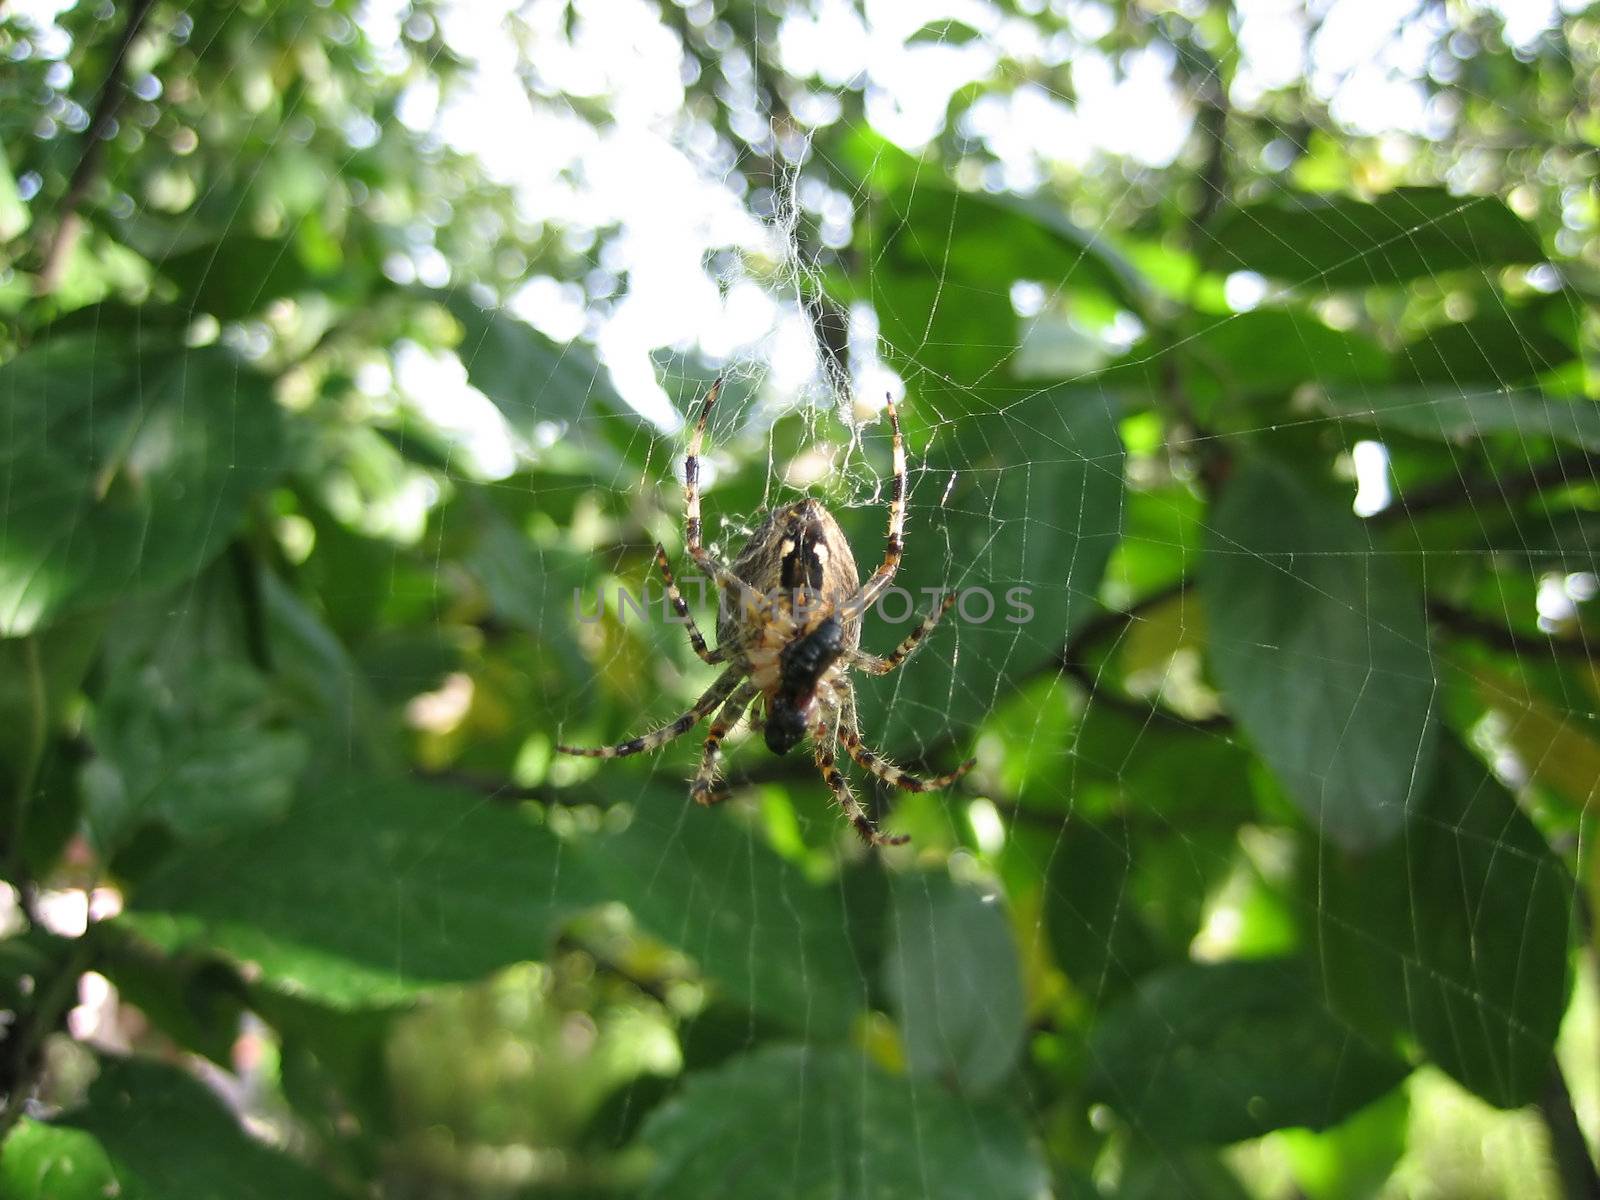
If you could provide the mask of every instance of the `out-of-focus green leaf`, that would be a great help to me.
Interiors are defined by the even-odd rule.
[[[587,872],[548,830],[482,796],[404,780],[331,778],[313,784],[280,821],[266,828],[174,853],[136,889],[123,920],[168,950],[206,947],[258,968],[268,985],[339,1006],[397,1002],[435,985],[479,978],[499,966],[544,956],[563,916],[598,899]]]
[[[183,303],[193,312],[208,313],[223,321],[240,320],[258,312],[270,301],[311,289],[319,284],[318,274],[307,268],[298,255],[294,238],[274,239],[249,236],[231,236],[219,242],[186,250],[160,262],[160,271],[179,288]]]
[[[897,876],[891,889],[891,944],[884,968],[885,987],[898,1014],[908,1068],[912,1074],[955,1082],[965,1093],[979,1092],[1009,1076],[1023,1040],[1025,1019],[1018,953],[1002,901],[955,882],[944,872]]]
[[[870,252],[874,263],[872,298],[889,353],[919,373],[932,365],[940,375],[920,377],[916,386],[936,397],[943,414],[986,410],[1016,398],[1009,377],[1022,332],[1010,301],[1010,286],[1021,280],[1040,282],[1052,298],[1096,296],[1112,307],[1140,311],[1144,302],[1139,275],[1101,234],[1076,226],[1050,202],[954,190],[922,177],[877,203],[873,214],[876,230]]]
[[[98,1141],[110,1163],[119,1200],[179,1200],[226,1197],[232,1200],[334,1199],[339,1193],[306,1166],[247,1135],[221,1103],[203,1085],[177,1068],[141,1060],[107,1060],[90,1091],[88,1105],[65,1116],[60,1125],[81,1131]]]
[[[152,1023],[181,1047],[203,1055],[227,1069],[233,1066],[232,1054],[239,1035],[240,1021],[245,1005],[245,988],[228,965],[206,957],[171,957],[158,953],[124,928],[103,924],[97,927],[100,949],[94,966],[116,986],[120,999],[135,1006]]]
[[[1392,837],[1405,822],[1409,801],[1424,791],[1432,773],[1436,677],[1420,595],[1393,560],[1377,552],[1352,512],[1276,461],[1254,457],[1241,463],[1216,508],[1201,578],[1213,667],[1237,719],[1315,829],[1351,849],[1375,846]]]
[[[1125,1170],[1114,1195],[1116,1200],[1169,1200],[1180,1196],[1187,1200],[1252,1200],[1252,1195],[1216,1152],[1196,1147],[1177,1146],[1140,1139],[1133,1142]],[[1100,1195],[1096,1191],[1084,1200]]]
[[[0,242],[8,241],[26,231],[32,219],[27,204],[22,200],[9,164],[4,157],[0,155]]]
[[[1296,1184],[1310,1200],[1345,1200],[1378,1194],[1405,1150],[1410,1103],[1406,1089],[1396,1089],[1329,1130],[1318,1132],[1300,1129],[1282,1131],[1279,1136],[1286,1145]]]
[[[811,884],[797,867],[774,854],[753,832],[689,802],[686,788],[647,786],[637,794],[631,825],[621,832],[594,840],[582,848],[582,864],[598,881],[603,895],[626,904],[646,931],[693,958],[718,989],[764,1017],[807,1036],[840,1037],[866,1002],[863,962],[852,934],[839,886]],[[816,804],[831,804],[819,777]]]
[[[1295,388],[1311,382],[1327,387],[1337,384],[1375,384],[1389,378],[1390,359],[1380,344],[1356,332],[1332,329],[1312,312],[1296,308],[1261,308],[1207,324],[1173,350],[1200,369],[1189,371],[1189,389],[1198,403],[1237,405],[1262,396],[1286,401]]]
[[[1461,321],[1439,325],[1403,346],[1396,354],[1397,379],[1459,387],[1470,384],[1501,387],[1526,381],[1571,361],[1576,353],[1572,343],[1541,321],[1542,309],[1498,308]]]
[[[1294,959],[1217,963],[1187,963],[1146,978],[1134,994],[1099,1020],[1090,1036],[1090,1092],[1120,1111],[1145,1136],[1164,1139],[1231,1142],[1289,1126],[1326,1128],[1395,1086],[1408,1072],[1405,1064],[1373,1047],[1329,1010],[1310,968]]]
[[[951,18],[925,23],[907,38],[907,45],[929,44],[964,45],[982,36],[978,30],[963,22]]]
[[[937,593],[954,590],[963,597],[908,664],[881,682],[861,682],[866,738],[889,747],[924,746],[948,729],[959,730],[977,721],[1022,681],[1054,661],[1073,628],[1094,611],[1102,574],[1120,535],[1123,511],[1123,453],[1109,397],[1064,386],[1044,390],[1000,412],[960,422],[931,445],[909,499],[905,556],[894,584],[910,595],[892,594],[864,623],[863,644],[883,653],[910,631]],[[855,541],[864,573],[872,568],[881,539]]]
[[[206,838],[265,823],[285,811],[307,757],[307,740],[297,730],[272,727],[272,704],[265,680],[243,664],[211,659],[190,672],[171,672],[154,665],[125,668],[111,680],[96,706],[90,734],[97,755],[81,772],[89,830],[102,849],[112,849],[141,822],[158,821],[183,838]]]
[[[1287,193],[1239,206],[1223,207],[1207,228],[1201,259],[1210,269],[1228,272],[1246,270],[1294,284],[1316,284],[1330,288],[1382,286],[1460,268],[1535,263],[1545,258],[1537,234],[1498,198],[1454,195],[1439,187],[1400,187],[1367,202],[1351,196]]]
[[[1587,398],[1560,399],[1529,391],[1464,392],[1456,386],[1436,386],[1332,391],[1327,398],[1331,408],[1342,415],[1375,424],[1382,429],[1453,442],[1499,433],[1515,433],[1525,438],[1554,439],[1600,453],[1600,402]]]
[[[852,1051],[773,1046],[691,1077],[682,1093],[653,1113],[640,1138],[656,1157],[643,1194],[653,1200],[698,1200],[715,1195],[749,1200],[809,1197],[849,1200],[1035,1200],[1048,1193],[1048,1174],[1019,1114],[1002,1102],[976,1103],[930,1083],[886,1076]]]
[[[51,730],[87,672],[98,649],[106,621],[103,613],[89,611],[59,622],[33,636],[32,642],[19,638],[0,638],[0,780],[11,779],[12,770],[23,762],[38,729]]]
[[[1374,1034],[1405,1030],[1447,1073],[1494,1105],[1511,1108],[1534,1100],[1546,1082],[1553,1044],[1567,995],[1567,942],[1572,883],[1562,865],[1510,795],[1465,748],[1452,740],[1443,744],[1437,778],[1417,807],[1401,841],[1363,857],[1324,846],[1312,873],[1315,892],[1314,922],[1327,995],[1340,1010]]]
[[[596,415],[631,411],[612,388],[608,371],[600,365],[589,348],[578,342],[559,344],[506,310],[482,308],[466,294],[457,292],[441,299],[464,332],[456,351],[467,371],[469,382],[485,394],[500,410],[518,433],[530,437],[540,422],[573,422]]]
[[[0,1200],[100,1200],[119,1195],[118,1182],[105,1151],[93,1136],[78,1129],[45,1123],[24,1116],[8,1135],[0,1152]]]
[[[0,428],[0,496],[7,497],[6,520],[0,524],[0,635],[26,635],[73,607],[172,585],[197,573],[232,535],[250,496],[271,484],[279,470],[283,439],[281,415],[265,380],[219,346],[179,354],[134,356],[115,342],[72,337],[35,347],[0,369],[0,403],[8,417]]]
[[[306,602],[272,572],[260,574],[263,603],[274,657],[274,682],[282,690],[302,731],[312,739],[312,770],[398,769],[401,759],[387,719],[381,711],[368,681],[345,647]]]
[[[1055,959],[1076,989],[1097,1006],[1124,991],[1158,961],[1157,948],[1131,891],[1135,848],[1127,822],[1092,823],[1069,820],[1049,861],[1043,898],[1047,931]]]

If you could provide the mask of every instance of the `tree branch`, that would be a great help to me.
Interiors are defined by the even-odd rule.
[[[128,52],[154,4],[154,0],[134,0],[97,97],[85,135],[86,142],[63,197],[59,218],[43,252],[41,266],[33,288],[36,297],[46,297],[54,291],[81,231],[83,223],[78,211],[102,171],[106,145],[128,93],[123,80],[123,70]]]

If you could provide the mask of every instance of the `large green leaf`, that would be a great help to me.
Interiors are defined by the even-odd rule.
[[[1408,1072],[1405,1064],[1373,1047],[1330,1011],[1311,970],[1297,960],[1263,960],[1220,963],[1187,963],[1146,978],[1131,997],[1099,1019],[1090,1038],[1090,1092],[1120,1111],[1143,1136],[1165,1139],[1231,1142],[1289,1126],[1329,1127],[1394,1086]]]
[[[1327,402],[1336,413],[1376,425],[1381,429],[1450,442],[1500,433],[1514,433],[1524,438],[1558,440],[1600,453],[1600,402],[1587,398],[1560,399],[1529,390],[1464,391],[1460,386],[1438,385],[1331,391]]]
[[[404,780],[331,778],[319,781],[275,825],[173,854],[134,891],[124,920],[166,948],[210,948],[256,966],[270,985],[342,1006],[397,1001],[432,985],[476,979],[505,964],[543,957],[564,915],[597,899],[589,877],[555,837],[521,813],[480,796]]]
[[[113,849],[142,822],[157,821],[182,837],[210,837],[263,823],[283,814],[307,757],[307,741],[300,731],[277,727],[265,679],[241,663],[206,659],[187,672],[151,664],[127,665],[117,672],[96,704],[90,735],[97,755],[82,771],[89,829],[102,849]]]
[[[1076,989],[1096,1006],[1125,990],[1157,962],[1157,945],[1132,892],[1135,848],[1128,823],[1119,821],[1100,823],[1072,820],[1052,848],[1045,877],[1044,911],[1048,937],[1056,960]]]
[[[1453,195],[1440,187],[1401,187],[1366,202],[1352,196],[1288,193],[1239,206],[1223,207],[1207,228],[1201,260],[1212,269],[1222,271],[1248,270],[1291,283],[1338,288],[1392,284],[1460,268],[1536,263],[1545,257],[1536,233],[1497,198]]]
[[[23,1117],[11,1131],[0,1150],[0,1200],[100,1200],[117,1195],[117,1181],[110,1160],[96,1139],[84,1131]]]
[[[5,519],[0,524],[0,635],[26,635],[70,608],[171,585],[197,573],[233,534],[250,496],[271,484],[278,474],[283,440],[281,416],[265,380],[222,347],[140,356],[91,338],[63,338],[27,351],[0,370],[0,403],[7,415],[0,427],[0,496],[6,497]]]
[[[852,1051],[772,1046],[709,1071],[693,1074],[681,1094],[653,1113],[640,1138],[656,1157],[644,1194],[654,1200],[700,1200],[711,1196],[761,1200],[1033,1200],[1048,1194],[1048,1174],[1019,1114],[1005,1103],[975,1103],[933,1084],[886,1076]]]
[[[1567,942],[1572,882],[1546,842],[1507,792],[1465,748],[1452,739],[1442,744],[1440,770],[1399,842],[1363,857],[1324,846],[1309,885],[1315,887],[1315,927],[1328,996],[1339,1009],[1375,1033],[1407,1031],[1434,1062],[1489,1102],[1509,1108],[1533,1101],[1547,1080],[1552,1046],[1566,1002]]]
[[[769,1020],[808,1036],[841,1036],[866,1003],[864,968],[839,886],[811,883],[797,867],[776,855],[752,831],[688,801],[687,788],[647,786],[637,796],[631,824],[620,832],[584,845],[581,858],[607,898],[625,903],[648,932],[688,954],[720,990]],[[825,785],[818,778],[816,804],[827,804]]]
[[[611,387],[610,377],[589,348],[578,342],[560,344],[503,309],[484,309],[464,293],[454,292],[442,301],[465,331],[456,351],[467,371],[469,382],[491,399],[518,433],[529,436],[541,422],[573,422],[586,417],[632,412]]]
[[[1274,460],[1255,458],[1242,462],[1217,503],[1201,578],[1212,665],[1234,715],[1312,825],[1347,848],[1371,847],[1392,837],[1405,822],[1409,802],[1426,788],[1432,770],[1436,677],[1420,593],[1395,562],[1374,547],[1350,509]]]
[[[230,236],[222,241],[185,250],[162,261],[159,268],[166,277],[178,285],[183,302],[191,311],[209,313],[221,320],[240,320],[257,312],[271,300],[305,291],[332,282],[307,267],[298,254],[294,238],[276,239],[247,236]]]
[[[1025,1018],[1018,952],[1002,901],[955,882],[943,872],[897,876],[891,890],[891,943],[884,969],[885,986],[899,1017],[908,1067],[913,1074],[954,1081],[969,1093],[991,1087],[1010,1074],[1022,1044]]]
[[[906,635],[941,590],[968,593],[907,665],[883,681],[861,681],[866,739],[889,747],[922,746],[945,733],[973,725],[1019,684],[1056,659],[1073,628],[1095,611],[1103,570],[1120,536],[1123,511],[1123,453],[1109,396],[1064,386],[1043,390],[999,412],[957,422],[930,447],[910,494],[904,559],[891,594],[864,622],[863,645],[882,653]],[[854,544],[864,572],[871,569],[882,533]]]
[[[88,1105],[65,1116],[62,1125],[80,1130],[97,1140],[110,1162],[119,1200],[265,1200],[333,1198],[339,1194],[330,1184],[297,1161],[247,1135],[219,1100],[195,1079],[174,1067],[132,1059],[106,1061],[90,1092]]]
[[[1495,308],[1461,321],[1438,325],[1397,351],[1397,378],[1427,383],[1455,385],[1473,384],[1500,387],[1525,381],[1571,361],[1577,354],[1570,338],[1556,331],[1546,316],[1549,309],[1545,305],[1525,308],[1502,307],[1497,297]]]
[[[1015,395],[1011,374],[1022,333],[1010,300],[1011,285],[1022,280],[1039,282],[1054,299],[1096,297],[1102,307],[1142,310],[1144,302],[1140,277],[1102,235],[1076,226],[1049,202],[954,190],[929,179],[918,179],[874,205],[871,256],[874,265],[871,295],[888,352],[916,373],[915,386],[936,396],[943,412],[983,411]]]

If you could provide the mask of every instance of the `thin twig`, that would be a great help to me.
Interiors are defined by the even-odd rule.
[[[1511,653],[1539,658],[1551,655],[1579,658],[1587,661],[1594,651],[1586,639],[1532,636],[1499,624],[1470,611],[1442,601],[1430,600],[1427,606],[1428,614],[1436,624],[1451,633],[1472,639]]]
[[[102,170],[106,145],[128,93],[123,78],[123,70],[128,52],[154,4],[154,0],[136,0],[130,7],[127,20],[106,72],[85,136],[85,145],[64,194],[58,219],[42,256],[42,263],[34,285],[35,296],[43,297],[53,293],[81,231],[82,221],[79,210]]]
[[[1575,1112],[1570,1094],[1558,1064],[1552,1063],[1549,1079],[1539,1102],[1539,1110],[1550,1136],[1552,1154],[1568,1200],[1600,1200],[1600,1177]]]

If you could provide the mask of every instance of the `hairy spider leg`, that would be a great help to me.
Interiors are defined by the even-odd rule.
[[[685,626],[690,643],[698,657],[708,664],[717,664],[727,660],[728,650],[721,645],[715,650],[710,650],[675,582],[664,547],[658,542],[655,547],[655,560],[664,580],[668,597],[681,623]]]
[[[701,447],[710,412],[718,397],[723,380],[720,376],[710,387],[692,431],[685,459],[684,497],[685,501],[686,549],[698,567],[717,584],[719,591],[731,590],[747,612],[759,611],[764,604],[758,593],[711,554],[702,544],[702,523],[699,490],[699,471]]]
[[[815,764],[832,791],[839,804],[861,838],[870,845],[899,845],[909,841],[909,835],[885,835],[879,832],[868,817],[852,792],[847,781],[836,765],[826,721],[818,721],[813,730],[814,756]]]
[[[690,788],[690,796],[696,803],[708,806],[719,802],[726,796],[717,786],[717,773],[720,763],[722,741],[736,725],[759,691],[754,684],[746,681],[725,702],[711,725],[704,743],[701,762]]]
[[[906,661],[924,637],[931,631],[954,604],[956,599],[953,592],[945,595],[939,607],[925,616],[917,628],[900,643],[893,652],[884,658],[859,650],[849,651],[846,657],[847,664],[874,676],[881,676],[889,673]]]
[[[917,793],[943,789],[960,779],[975,765],[975,759],[969,759],[949,773],[923,778],[901,769],[865,745],[860,734],[853,691],[845,695],[840,721],[839,737],[850,756],[860,767],[890,786]]]
[[[685,733],[721,703],[732,692],[747,673],[742,664],[736,664],[724,671],[689,709],[667,725],[654,731],[615,745],[598,747],[574,747],[558,743],[556,749],[561,753],[587,757],[612,758],[628,756],[652,750],[664,745]]]
[[[857,593],[841,606],[841,614],[855,619],[864,614],[886,589],[894,578],[903,554],[904,502],[906,486],[906,456],[896,408],[890,396],[887,400],[887,409],[892,431],[893,472],[887,541],[883,561]]]

